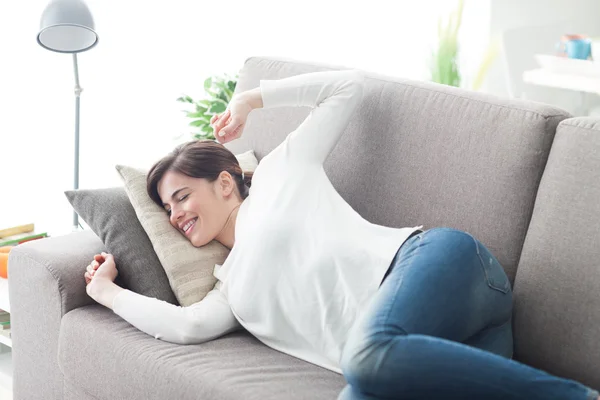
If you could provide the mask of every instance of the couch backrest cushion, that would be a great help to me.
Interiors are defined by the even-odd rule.
[[[325,169],[336,190],[354,209],[370,222],[393,227],[424,225],[426,229],[438,226],[447,226],[468,231],[484,243],[495,255],[513,280],[533,207],[535,195],[558,123],[569,116],[565,111],[537,103],[505,99],[437,84],[397,79],[367,72],[363,103],[344,135],[325,163]],[[250,115],[243,137],[226,146],[235,153],[253,149],[259,160],[267,154],[307,117],[309,108],[285,108],[255,110]],[[240,72],[236,93],[257,87],[261,79],[278,79],[308,72],[347,68],[270,58],[249,58]]]
[[[595,388],[600,388],[600,159],[600,119],[576,118],[564,121],[559,125],[557,133],[539,189],[534,211],[524,245],[515,284],[514,330],[515,337],[515,357],[524,362],[544,369],[552,373],[575,379]]]

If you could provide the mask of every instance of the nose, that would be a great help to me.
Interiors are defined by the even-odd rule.
[[[172,208],[171,212],[170,221],[173,226],[178,227],[178,222],[183,218],[184,212],[179,208]]]

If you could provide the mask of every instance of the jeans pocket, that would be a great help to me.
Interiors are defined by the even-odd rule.
[[[511,289],[509,280],[503,268],[493,254],[482,244],[478,240],[474,239],[479,257],[488,286],[493,289],[500,291],[507,294]]]

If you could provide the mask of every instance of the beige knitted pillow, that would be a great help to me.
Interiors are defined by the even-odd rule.
[[[169,219],[164,209],[154,203],[147,194],[146,187],[147,171],[117,164],[116,168],[124,183],[125,190],[140,222],[151,242],[159,260],[164,268],[171,287],[177,299],[181,306],[187,306],[198,302],[204,298],[208,292],[214,288],[217,281],[213,274],[215,264],[222,265],[229,253],[229,249],[215,240],[199,248],[195,247],[169,223]],[[235,156],[244,171],[254,171],[259,163],[251,149],[250,151]]]

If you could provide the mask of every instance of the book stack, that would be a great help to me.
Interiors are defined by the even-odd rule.
[[[48,236],[47,232],[43,232],[35,231],[35,227],[33,223],[29,224],[14,226],[8,228],[0,229],[0,278],[8,279],[8,262],[9,254],[12,248],[22,243],[47,237]]]
[[[0,311],[0,335],[3,335],[9,338],[11,337],[10,326],[10,315],[8,312],[4,311]]]
[[[15,226],[0,229],[0,247],[9,246],[15,246],[22,243],[33,240],[44,238],[48,236],[47,232],[42,232],[36,231],[33,222],[28,224]]]

